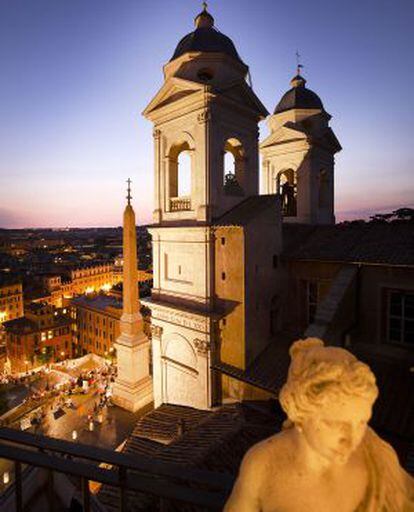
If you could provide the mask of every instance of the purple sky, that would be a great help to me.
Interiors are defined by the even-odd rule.
[[[162,65],[169,60],[179,39],[193,29],[193,17],[201,10],[201,2],[185,0],[0,0],[0,227],[121,225],[126,178],[131,176],[138,223],[150,222],[153,198],[152,126],[140,114],[162,84]],[[241,57],[250,67],[255,91],[270,112],[287,89],[295,68],[295,51],[300,50],[309,87],[319,94],[327,110],[333,117],[331,124],[343,147],[336,160],[336,211],[338,219],[359,217],[404,206],[414,206],[414,160],[412,122],[413,117],[414,5],[413,0],[354,0],[350,2],[326,0],[279,2],[272,0],[210,0],[209,9],[215,18],[217,28],[232,38]],[[267,127],[261,123],[261,139],[267,134]]]

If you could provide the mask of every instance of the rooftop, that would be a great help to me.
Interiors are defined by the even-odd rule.
[[[16,274],[9,272],[1,272],[0,270],[0,287],[7,286],[9,286],[22,283],[20,277]]]
[[[317,94],[305,86],[306,81],[302,76],[298,75],[291,80],[292,88],[285,93],[275,108],[274,115],[292,109],[315,109],[325,111],[321,100]]]
[[[230,38],[219,31],[214,27],[214,18],[210,15],[205,8],[195,19],[195,30],[182,38],[176,48],[171,60],[173,60],[189,52],[223,53],[242,63],[234,44]]]
[[[257,442],[280,430],[282,421],[272,403],[245,402],[245,403],[224,406],[215,411],[202,411],[188,407],[172,405],[162,405],[139,420],[123,448],[123,452],[138,458],[146,456],[157,462],[163,462],[194,470],[207,469],[215,472],[223,485],[227,482],[230,489],[239,468],[241,460],[247,449]],[[142,493],[128,496],[128,511],[158,510],[159,498]],[[119,500],[119,491],[104,485],[98,496],[109,512],[116,512]],[[184,507],[176,510],[188,510]]]
[[[320,226],[305,226],[290,224],[283,224],[283,236],[286,241],[284,255],[289,260],[307,260],[354,263],[379,264],[401,266],[414,266],[414,223],[403,221],[390,223],[368,222],[343,223],[334,225]]]
[[[276,207],[278,195],[274,194],[270,194],[268,195],[260,195],[250,196],[215,220],[214,223],[217,226],[243,226],[249,223],[259,214],[271,207]]]
[[[116,308],[122,310],[122,302],[115,297],[109,295],[99,294],[97,295],[85,296],[77,297],[71,300],[72,304],[97,310],[104,311],[109,307]]]
[[[5,331],[15,334],[27,334],[58,327],[63,326],[69,325],[72,321],[69,317],[61,315],[56,316],[51,316],[50,319],[52,321],[45,326],[39,326],[36,322],[31,320],[26,317],[22,317],[7,321],[3,323],[3,327],[7,330]]]

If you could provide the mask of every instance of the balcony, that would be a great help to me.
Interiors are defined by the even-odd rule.
[[[184,196],[180,197],[174,197],[170,198],[170,212],[187,211],[191,210],[191,198],[188,196]]]
[[[113,488],[112,495],[117,502],[112,505],[121,512],[127,512],[135,500],[142,500],[143,495],[151,495],[157,498],[161,510],[169,503],[182,510],[187,508],[221,511],[233,484],[233,478],[228,475],[154,460],[143,456],[139,457],[100,448],[32,434],[3,427],[0,430],[0,459],[14,460],[13,483],[0,496],[0,510],[13,510],[20,512],[27,510],[48,510],[52,512],[60,509],[56,507],[56,503],[61,500],[62,488],[68,490],[68,485],[79,489],[74,495],[77,507],[85,512],[104,512],[108,511],[96,494],[99,487]],[[39,506],[39,499],[45,504]],[[65,477],[69,483],[64,482]]]

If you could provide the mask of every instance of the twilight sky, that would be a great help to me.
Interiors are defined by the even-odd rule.
[[[153,194],[152,125],[140,115],[162,84],[162,65],[170,59],[180,38],[193,29],[193,18],[201,9],[201,2],[193,0],[0,0],[0,227],[99,226],[121,225],[125,193],[125,180],[131,176],[138,224],[151,221]],[[414,138],[412,128],[414,113],[413,87],[414,81],[414,0],[296,0],[292,2],[269,0],[210,0],[209,10],[215,18],[217,28],[232,39],[242,59],[249,65],[255,92],[271,112],[287,88],[295,70],[295,51],[301,52],[307,85],[320,95],[326,109],[333,117],[331,124],[344,149],[336,157],[336,219],[361,217],[402,206],[414,206]],[[266,125],[261,123],[261,140],[268,133]]]

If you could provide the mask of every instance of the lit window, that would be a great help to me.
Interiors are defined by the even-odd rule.
[[[390,291],[388,295],[387,314],[387,340],[390,342],[402,343],[414,345],[414,292],[396,291]]]
[[[53,330],[49,330],[48,333],[48,339],[52,339],[53,337]]]
[[[41,341],[46,341],[47,337],[47,336],[46,332],[42,332],[41,335]]]

